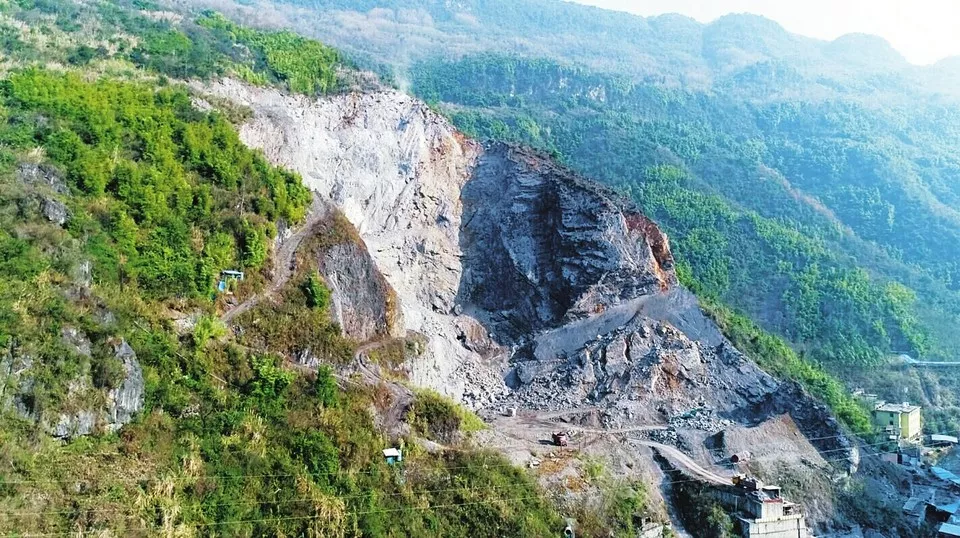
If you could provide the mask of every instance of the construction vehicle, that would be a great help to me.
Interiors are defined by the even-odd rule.
[[[758,491],[763,485],[755,478],[742,474],[738,474],[731,478],[733,485],[748,491]]]
[[[561,432],[555,432],[552,434],[552,438],[554,445],[562,447],[568,446],[569,438],[567,432],[559,431]]]

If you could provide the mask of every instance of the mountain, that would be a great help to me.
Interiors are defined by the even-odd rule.
[[[868,274],[830,248],[842,243],[880,249],[833,208],[818,204],[758,157],[769,157],[759,142],[745,143],[719,127],[758,104],[707,100],[654,86],[557,62],[487,55],[412,63],[408,81],[433,104],[386,85],[330,46],[289,31],[246,27],[216,12],[148,3],[28,1],[0,4],[0,36],[8,53],[0,67],[0,462],[0,529],[14,534],[416,536],[553,536],[573,527],[580,536],[666,535],[687,529],[723,536],[740,520],[741,501],[755,498],[737,470],[782,485],[795,530],[916,532],[900,508],[912,489],[907,473],[881,460],[865,408],[835,377],[802,353],[869,365],[883,345],[930,346],[909,287]],[[435,25],[472,26],[528,18],[532,37],[556,29],[555,11],[580,16],[580,8],[567,4],[427,3],[421,9],[335,2],[320,5],[348,29],[358,6],[427,47]],[[766,85],[764,70],[806,77],[777,63],[777,38],[750,38],[737,49],[769,59],[746,68],[727,32],[778,31],[763,20],[739,17],[700,37],[723,49],[708,65]],[[801,353],[724,304],[734,292],[771,312],[783,298],[784,326]],[[637,23],[636,38],[672,31],[697,32],[689,20],[667,17]],[[749,207],[758,195],[785,202],[783,215]],[[865,230],[891,219],[870,196]],[[739,264],[713,265],[720,244],[744,255]],[[618,16],[593,9],[595,30],[618,28]],[[767,136],[775,155],[790,156],[797,142]],[[926,264],[934,237],[907,243]],[[765,133],[767,115],[733,132]],[[833,293],[835,311],[816,312],[819,297]],[[755,277],[776,264],[780,273],[765,287]],[[726,184],[713,180],[707,160],[732,177]],[[739,192],[738,203],[705,194],[707,190]],[[803,235],[789,226],[804,216],[815,219]],[[523,39],[517,49],[538,50],[549,42]],[[285,12],[263,4],[260,22]],[[921,181],[910,193],[944,193]],[[626,182],[623,171],[643,171],[640,182]],[[715,219],[689,229],[692,214]],[[784,113],[783,123],[809,120]],[[687,61],[689,48],[668,57]],[[664,126],[674,114],[688,122]]]
[[[924,68],[908,64],[880,38],[852,34],[828,43],[791,34],[772,21],[750,15],[731,15],[705,25],[677,15],[645,18],[566,3],[564,2],[479,2],[395,4],[262,3],[280,22],[350,49],[360,63],[376,68],[429,102],[438,103],[458,127],[481,138],[527,143],[552,152],[577,170],[627,193],[672,236],[682,279],[702,296],[712,296],[789,340],[797,350],[855,385],[866,385],[890,399],[903,399],[903,390],[865,365],[898,368],[887,357],[901,353],[950,360],[960,351],[953,327],[960,318],[956,244],[960,237],[957,168],[952,151],[960,125],[948,61]],[[955,378],[910,371],[907,396],[931,406],[928,427],[938,431],[955,429],[953,399],[940,397]],[[375,33],[333,24],[348,17],[391,30]],[[229,12],[242,19],[255,13],[242,6],[227,6]],[[430,15],[416,20],[400,13]]]
[[[422,0],[416,2],[295,0],[258,3],[255,8],[237,2],[212,2],[200,0],[191,4],[220,9],[251,25],[270,23],[320,37],[346,51],[362,63],[403,77],[405,69],[418,61],[441,57],[449,60],[483,52],[495,52],[533,58],[553,58],[605,73],[625,74],[633,78],[704,91],[747,69],[767,63],[788,64],[802,74],[806,92],[817,91],[834,98],[839,90],[905,101],[901,93],[940,93],[957,96],[933,66],[917,67],[908,63],[882,39],[863,35],[845,35],[830,43],[789,33],[774,21],[750,14],[731,14],[706,24],[678,15],[644,17],[557,0],[526,0],[519,2],[496,0],[449,2]]]
[[[810,453],[811,463],[783,463],[777,450],[757,454],[757,461],[778,462],[821,483],[850,465],[858,466],[859,452],[827,409],[794,383],[775,380],[738,351],[700,309],[695,297],[677,282],[668,238],[632,202],[555,164],[547,155],[503,144],[482,145],[462,137],[451,124],[417,100],[395,91],[335,97],[318,101],[226,80],[202,88],[203,93],[247,107],[253,112],[239,132],[246,143],[262,150],[271,161],[298,171],[321,200],[340,209],[355,227],[377,270],[394,291],[399,333],[420,342],[418,355],[401,366],[409,380],[460,400],[493,423],[495,436],[487,446],[505,451],[532,450],[558,426],[546,418],[564,416],[573,432],[599,428],[640,432],[670,426],[667,435],[689,446],[702,446],[721,430],[735,431],[738,444],[779,438],[792,447],[789,435],[801,436],[793,450]],[[649,455],[649,445],[664,437],[640,437],[601,450],[604,458],[629,454],[641,447],[643,456],[631,455],[638,469],[620,468],[617,473],[634,478],[661,472]],[[356,297],[372,297],[359,287],[332,288],[331,305],[356,305]],[[831,528],[844,518],[832,503],[811,514],[813,523]],[[522,423],[502,416],[505,406],[528,412]],[[320,272],[326,282],[340,281],[345,271],[340,264],[335,271]],[[692,409],[703,409],[699,422],[677,420]],[[791,434],[768,434],[770,428],[782,428]],[[666,497],[668,492],[650,491],[656,500]],[[718,452],[736,449],[720,444]],[[239,332],[249,330],[240,319]]]
[[[824,46],[824,53],[842,65],[850,65],[856,68],[870,69],[879,72],[906,69],[908,65],[904,57],[882,38],[866,34],[854,33],[841,36]]]

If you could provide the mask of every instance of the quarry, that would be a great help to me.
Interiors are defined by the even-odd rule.
[[[343,330],[374,347],[379,339],[406,335],[424,340],[421,352],[403,363],[409,382],[442,392],[478,412],[492,427],[476,436],[480,446],[495,447],[518,464],[543,469],[551,434],[560,426],[571,433],[569,448],[602,459],[614,476],[632,476],[663,486],[650,492],[666,513],[671,512],[670,475],[680,472],[729,492],[734,471],[729,457],[750,450],[752,466],[771,476],[809,476],[782,514],[747,509],[742,517],[749,536],[776,536],[769,529],[837,528],[830,499],[816,494],[833,481],[860,471],[861,452],[826,409],[796,385],[771,378],[729,343],[676,278],[668,238],[628,200],[553,163],[547,156],[519,147],[471,142],[421,102],[393,90],[311,99],[226,80],[201,87],[200,93],[231,101],[253,112],[240,131],[245,143],[263,150],[270,160],[298,171],[326,206],[341,212],[356,229],[376,270],[396,295],[395,313],[379,331],[352,334],[349,322]],[[343,286],[343,262],[330,264],[323,278],[335,283],[333,302],[356,310],[382,307],[355,304],[358,297],[384,297],[358,289],[366,284],[355,279]],[[543,483],[562,481],[581,472],[582,462],[568,457],[559,459]]]

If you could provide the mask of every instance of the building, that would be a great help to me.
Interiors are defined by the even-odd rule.
[[[921,407],[907,403],[897,404],[879,402],[875,407],[873,413],[874,424],[878,427],[889,432],[892,438],[898,439],[911,440],[919,438],[922,426],[921,421]]]
[[[956,538],[960,537],[960,526],[948,523],[944,523],[939,527],[938,532],[938,538]]]
[[[736,524],[744,538],[810,538],[811,535],[805,524],[805,520],[799,505],[787,501],[782,497],[780,487],[762,485],[757,479],[736,477],[733,488],[720,488],[714,493],[722,504],[733,511]]]
[[[931,444],[934,446],[948,446],[960,444],[960,441],[957,437],[953,436],[939,434],[931,435]]]
[[[390,448],[382,450],[383,454],[386,463],[390,465],[394,465],[403,461],[402,450],[395,448]]]

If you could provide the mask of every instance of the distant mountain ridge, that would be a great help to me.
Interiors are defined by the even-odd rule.
[[[960,94],[951,82],[953,70],[942,67],[957,64],[947,59],[929,66],[912,65],[883,38],[864,34],[847,34],[829,42],[790,33],[777,22],[755,14],[729,14],[706,24],[676,13],[647,17],[567,2],[547,0],[415,0],[407,3],[396,0],[281,0],[281,4],[310,8],[310,18],[295,18],[278,10],[286,25],[317,36],[358,55],[397,65],[437,56],[455,57],[488,50],[533,57],[538,56],[561,57],[592,69],[705,90],[757,65],[788,62],[808,84],[821,84],[823,78],[843,82],[851,77],[888,76],[857,91],[873,93],[909,82],[928,93]],[[235,15],[249,17],[254,25],[266,2],[256,9],[235,5]],[[377,28],[374,34],[362,33],[361,28]],[[194,2],[203,6],[208,0]]]

